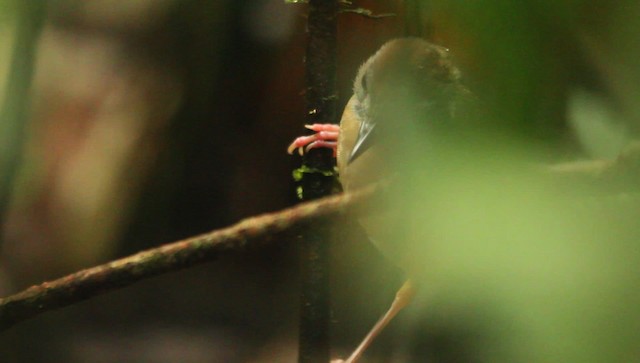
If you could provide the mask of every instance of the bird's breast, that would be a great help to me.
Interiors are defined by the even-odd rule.
[[[376,145],[372,146],[350,163],[349,158],[355,145],[362,120],[360,114],[356,110],[359,105],[356,97],[352,96],[346,106],[341,119],[340,126],[340,135],[338,140],[337,155],[337,163],[339,174],[339,178],[344,190],[349,191],[355,190],[382,179],[389,175],[385,156],[380,145]]]

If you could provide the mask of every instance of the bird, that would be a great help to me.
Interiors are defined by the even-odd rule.
[[[387,323],[419,293],[413,311],[438,331],[438,324],[456,340],[455,353],[466,352],[473,361],[510,362],[624,361],[636,356],[637,316],[638,286],[637,219],[640,207],[627,198],[611,200],[607,185],[564,184],[554,173],[541,172],[540,160],[547,160],[547,149],[516,135],[503,126],[523,121],[499,110],[503,100],[491,100],[491,83],[473,83],[480,102],[463,86],[461,76],[447,49],[418,38],[401,38],[386,43],[361,66],[354,81],[354,92],[346,106],[339,126],[324,124],[307,125],[315,134],[295,139],[289,147],[289,153],[321,147],[333,148],[337,160],[339,179],[347,192],[387,178],[396,189],[382,213],[371,211],[357,218],[372,242],[389,260],[405,271],[408,281],[400,288],[391,306],[352,354],[341,363],[355,363]],[[524,92],[533,85],[514,82],[512,92]]]
[[[398,180],[407,166],[401,161],[406,152],[427,147],[433,139],[428,136],[451,128],[455,122],[461,100],[469,97],[469,93],[461,82],[461,71],[453,64],[451,52],[446,48],[416,37],[390,39],[359,68],[353,84],[353,94],[347,103],[339,124],[318,124],[306,125],[314,134],[297,138],[288,146],[288,153],[292,154],[297,150],[301,155],[314,148],[332,148],[336,158],[340,183],[346,192],[353,191],[375,182],[388,178]],[[376,247],[393,262],[410,274],[411,267],[405,265],[402,255],[410,252],[403,249],[395,228],[387,228],[390,223],[380,223],[380,219],[388,221],[390,214],[378,214],[360,218],[360,223]],[[398,291],[390,307],[346,361],[336,360],[332,362],[356,363],[374,339],[394,317],[400,311],[409,304],[416,292],[416,287],[410,276]]]

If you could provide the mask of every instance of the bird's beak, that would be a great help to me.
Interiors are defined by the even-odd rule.
[[[357,138],[348,160],[348,164],[352,163],[359,156],[372,146],[375,139],[375,134],[374,130],[376,124],[372,123],[363,122],[360,126]]]

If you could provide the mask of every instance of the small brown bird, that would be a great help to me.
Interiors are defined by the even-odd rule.
[[[452,63],[447,49],[418,38],[403,38],[389,41],[361,66],[354,82],[354,93],[345,108],[340,125],[326,124],[306,125],[316,134],[296,138],[287,150],[291,154],[297,149],[301,154],[313,148],[324,147],[332,148],[337,158],[340,181],[345,191],[354,190],[376,181],[403,173],[402,155],[406,152],[429,143],[428,135],[447,128],[453,122],[456,104],[461,97],[468,93],[460,84],[460,72]],[[388,257],[411,276],[411,268],[402,260],[402,241],[388,223],[380,223],[381,219],[387,221],[389,216],[374,215],[361,218],[360,222],[375,245]],[[414,295],[414,288],[409,279],[399,290],[391,307],[377,323],[360,345],[345,362],[355,363],[366,348],[399,311],[405,307]]]
[[[401,39],[388,42],[362,66],[355,80],[354,93],[343,114],[340,126],[309,125],[317,134],[294,141],[289,150],[327,146],[335,149],[342,183],[347,191],[384,178],[391,178],[382,209],[376,206],[358,219],[374,244],[422,288],[414,306],[417,319],[407,322],[407,332],[414,332],[412,339],[422,351],[432,336],[414,325],[429,324],[429,331],[446,343],[429,352],[429,359],[439,361],[527,362],[577,362],[632,361],[637,356],[638,286],[638,218],[640,206],[636,199],[612,193],[611,174],[599,172],[605,182],[580,184],[577,178],[564,179],[583,168],[540,168],[540,160],[548,160],[549,149],[509,132],[505,125],[522,121],[499,111],[501,102],[486,95],[488,102],[474,108],[476,102],[460,84],[458,70],[452,65],[447,50],[418,39]],[[401,288],[392,306],[346,362],[355,362],[371,340],[410,299],[414,290],[409,282]],[[514,83],[514,92],[526,92],[532,85]],[[497,105],[497,110],[485,110],[484,105]],[[639,184],[632,177],[629,186]],[[424,355],[412,361],[425,361]]]

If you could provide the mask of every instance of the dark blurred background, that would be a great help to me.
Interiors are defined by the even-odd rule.
[[[11,110],[13,84],[30,84],[28,118],[9,112],[0,123],[2,194],[0,289],[3,296],[83,268],[233,223],[242,218],[291,206],[297,202],[291,172],[301,160],[285,153],[289,142],[304,131],[305,4],[287,4],[282,0],[149,0],[35,1],[2,0],[0,20],[0,78],[5,109]],[[364,0],[352,5],[397,16],[374,19],[350,13],[340,14],[338,68],[340,107],[350,98],[352,80],[358,68],[383,42],[398,36],[419,35],[450,48],[460,64],[467,84],[501,121],[492,126],[515,138],[541,146],[548,161],[615,157],[637,131],[640,118],[637,32],[640,6],[630,1],[595,2],[584,0],[519,4],[509,2]],[[0,362],[294,362],[296,357],[298,286],[297,239],[284,239],[261,250],[226,257],[212,263],[140,282],[130,287],[27,321],[1,334]],[[359,341],[393,297],[403,275],[356,233],[336,239],[333,265],[335,354],[344,354]],[[372,349],[370,362],[402,361],[391,347],[405,346],[407,354],[421,354],[426,344],[398,344],[393,326]],[[424,341],[438,348],[429,352],[437,362],[473,361],[449,344],[452,334],[427,330]],[[32,78],[15,70],[28,65],[28,57],[21,56],[29,31],[37,35]]]

